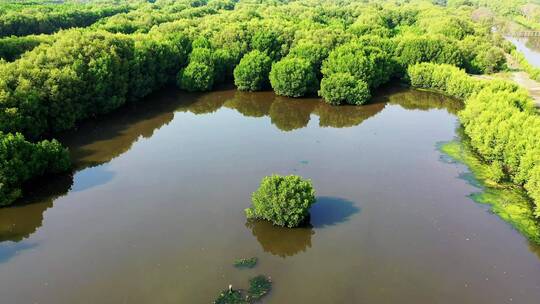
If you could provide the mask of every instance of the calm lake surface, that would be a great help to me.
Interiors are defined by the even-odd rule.
[[[0,209],[0,303],[209,303],[226,287],[246,288],[248,278],[261,273],[272,277],[273,290],[264,303],[538,303],[540,296],[540,250],[482,205],[474,203],[467,195],[480,190],[467,182],[468,170],[462,165],[448,162],[437,149],[438,142],[455,139],[459,102],[431,93],[396,89],[381,93],[371,104],[360,107],[331,107],[315,99],[285,99],[268,92],[250,94],[224,89],[208,94],[196,95],[167,91],[62,136],[62,140],[71,148],[77,170],[72,176],[62,176],[34,186],[26,204]],[[300,175],[312,179],[319,199],[311,211],[311,226],[297,229],[279,229],[263,222],[247,223],[243,211],[262,177],[273,173]],[[238,270],[231,265],[236,258],[257,256],[260,262],[254,269]]]

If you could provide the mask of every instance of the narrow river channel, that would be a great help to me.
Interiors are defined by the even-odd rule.
[[[73,176],[61,176],[34,186],[26,203],[0,210],[0,292],[3,303],[210,303],[228,284],[244,289],[248,278],[261,273],[272,277],[273,290],[264,303],[493,303],[538,303],[540,296],[540,251],[506,223],[467,196],[479,190],[465,178],[469,171],[462,165],[448,162],[437,149],[438,143],[455,139],[458,123],[455,114],[461,107],[460,102],[432,93],[400,89],[384,90],[371,104],[359,107],[331,107],[315,99],[286,99],[269,92],[245,93],[225,89],[207,94],[187,94],[169,90],[99,120],[83,124],[78,130],[60,138],[70,147],[77,169]],[[262,177],[273,173],[302,175],[313,180],[318,200],[311,210],[311,226],[297,229],[281,229],[262,222],[246,222],[243,211]],[[238,270],[231,265],[236,258],[257,256],[260,262],[254,269]]]

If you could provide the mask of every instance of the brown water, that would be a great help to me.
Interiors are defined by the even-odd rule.
[[[210,303],[229,283],[238,288],[246,286],[247,279],[259,273],[271,276],[275,286],[264,303],[537,303],[540,298],[540,251],[483,206],[472,202],[467,196],[478,189],[460,177],[467,171],[462,165],[445,162],[436,147],[438,142],[454,139],[457,122],[454,113],[461,107],[457,102],[432,93],[394,90],[377,97],[373,104],[360,107],[330,107],[314,99],[291,100],[264,93],[251,94],[225,90],[203,95],[188,95],[169,91],[83,127],[63,139],[71,148],[78,169],[73,176],[58,177],[34,186],[28,204],[0,209],[0,303]],[[246,223],[243,211],[262,177],[271,173],[298,174],[312,179],[319,199],[311,211],[311,226],[298,229],[280,229],[263,222]],[[236,270],[232,265],[234,258],[257,256],[260,264],[251,270]]]

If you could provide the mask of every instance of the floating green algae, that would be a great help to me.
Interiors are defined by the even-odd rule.
[[[481,191],[470,195],[473,200],[478,203],[490,205],[492,212],[496,214],[511,225],[534,243],[540,244],[540,223],[534,216],[532,203],[526,194],[524,190],[517,186],[508,182],[496,182],[491,179],[493,169],[490,165],[483,162],[464,141],[452,141],[442,143],[438,145],[439,150],[452,160],[456,162],[462,163],[468,167],[471,172],[462,174],[460,177],[466,180],[472,185],[481,189]]]
[[[257,257],[254,257],[250,258],[244,258],[238,259],[234,261],[234,266],[237,268],[251,268],[255,267],[258,261]]]

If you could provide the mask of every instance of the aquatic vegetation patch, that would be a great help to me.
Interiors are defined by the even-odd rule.
[[[218,297],[214,302],[214,304],[243,304],[248,303],[245,297],[240,290],[236,290],[231,289],[222,291]]]
[[[259,300],[260,299],[270,292],[270,291],[272,287],[272,283],[270,279],[263,275],[259,275],[249,280],[249,284],[250,286],[248,292],[248,298],[253,301]]]
[[[475,154],[465,141],[450,141],[438,145],[439,150],[451,159],[457,162],[465,164],[473,174],[463,174],[460,176],[468,181],[471,185],[481,188],[481,191],[470,195],[473,200],[478,203],[490,205],[491,211],[499,216],[532,241],[540,244],[540,224],[539,220],[535,218],[533,204],[523,189],[509,182],[493,180],[493,166],[485,163]]]
[[[251,268],[255,267],[258,262],[258,258],[256,257],[252,257],[250,258],[244,258],[238,259],[234,261],[234,266],[237,268]]]
[[[249,304],[254,303],[261,299],[265,296],[271,291],[272,285],[270,278],[263,275],[259,275],[254,277],[249,280],[249,287],[247,291],[242,289],[232,289],[232,286],[229,286],[229,289],[222,291],[217,298],[213,303],[216,304]]]

